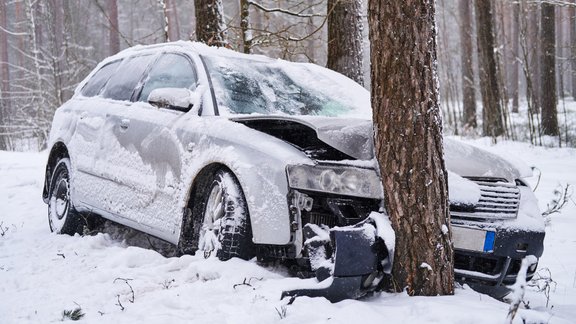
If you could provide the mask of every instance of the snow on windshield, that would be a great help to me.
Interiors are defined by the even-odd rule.
[[[307,115],[337,117],[350,116],[371,117],[369,94],[364,88],[343,76],[336,73],[312,64],[292,63],[280,60],[255,60],[237,57],[203,56],[208,68],[212,80],[220,115],[241,114],[288,115]]]

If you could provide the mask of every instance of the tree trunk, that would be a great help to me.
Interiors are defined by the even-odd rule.
[[[4,127],[7,123],[9,112],[11,111],[9,94],[10,86],[10,74],[9,65],[7,33],[0,29],[0,150],[7,150],[7,144],[6,137],[2,134],[8,129]],[[9,29],[7,25],[7,13],[6,15],[7,4],[3,0],[0,4],[0,27],[7,30]]]
[[[164,35],[166,41],[176,41],[180,39],[179,32],[179,28],[176,7],[176,3],[172,0],[160,0],[160,6],[162,7],[164,22]]]
[[[534,113],[540,112],[540,65],[539,61],[541,48],[540,48],[539,21],[540,7],[537,3],[529,4],[529,16],[528,31],[529,37],[528,44],[532,44],[530,54],[530,75],[533,87],[532,100],[534,109]]]
[[[476,104],[474,83],[473,58],[472,29],[472,18],[470,4],[470,0],[459,0],[460,27],[461,56],[462,74],[463,111],[463,122],[466,127],[471,127],[475,128],[477,126],[476,113]]]
[[[565,58],[564,51],[564,33],[563,28],[564,24],[564,20],[562,7],[558,7],[555,17],[554,24],[555,22],[555,55],[559,59],[555,59],[556,69],[556,78],[557,98],[564,98],[564,84],[563,80],[564,76],[564,72],[562,68],[562,65]]]
[[[497,61],[494,51],[494,40],[492,6],[491,1],[485,0],[475,0],[476,25],[480,28],[477,29],[477,40],[478,46],[480,86],[482,95],[483,115],[483,135],[486,136],[496,137],[504,134],[504,128],[500,95],[500,87],[498,83]]]
[[[197,40],[212,46],[225,47],[228,45],[224,21],[223,9],[221,0],[195,0],[196,28],[196,32]]]
[[[240,21],[241,33],[242,39],[243,53],[250,54],[251,52],[251,36],[249,28],[250,24],[249,9],[249,0],[240,0]]]
[[[327,22],[328,26],[328,44],[327,67],[342,74],[363,85],[363,62],[362,33],[363,29],[362,20],[361,5],[360,0],[328,0],[327,5],[328,18]]]
[[[548,3],[542,3],[541,12],[541,42],[542,46],[541,57],[541,110],[542,114],[541,119],[542,135],[548,135],[555,136],[559,135],[557,112],[556,80],[555,71],[555,6]]]
[[[572,1],[574,5],[570,6],[569,10],[570,22],[570,64],[572,71],[571,77],[572,79],[572,97],[576,98],[576,1]]]
[[[177,6],[175,0],[165,0],[165,12],[167,28],[167,33],[169,41],[176,41],[180,39],[179,26],[177,11]]]
[[[52,23],[54,35],[53,41],[52,54],[54,58],[52,65],[54,82],[53,87],[55,100],[56,98],[55,106],[60,106],[64,102],[63,93],[63,86],[62,71],[65,64],[64,42],[63,35],[64,37],[64,14],[63,5],[66,0],[50,0],[50,6],[52,17]]]
[[[520,58],[519,45],[520,32],[519,34],[520,22],[520,7],[518,3],[511,3],[513,16],[512,21],[512,33],[511,37],[512,45],[512,51],[511,74],[510,91],[512,98],[512,111],[517,113],[519,109],[519,62]]]
[[[109,32],[109,54],[114,55],[120,51],[119,28],[118,15],[118,11],[117,0],[108,0],[107,7],[109,18],[110,27]]]
[[[395,290],[400,291],[406,288],[409,295],[444,295],[453,293],[453,251],[450,241],[450,221],[447,191],[447,174],[443,158],[442,135],[442,126],[438,94],[435,17],[434,0],[411,0],[401,1],[369,0],[369,17],[371,53],[371,101],[373,109],[375,136],[375,147],[384,186],[384,201],[393,227],[396,232],[396,249],[392,274]]]

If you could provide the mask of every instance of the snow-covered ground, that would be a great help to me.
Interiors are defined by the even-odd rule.
[[[50,233],[47,222],[46,207],[41,200],[42,180],[46,153],[16,153],[0,152],[0,323],[45,323],[62,321],[64,311],[80,307],[85,314],[82,321],[90,323],[363,323],[504,323],[509,305],[477,293],[466,287],[457,289],[455,296],[433,297],[409,297],[405,294],[381,293],[360,301],[348,300],[333,305],[323,298],[300,297],[288,306],[288,301],[279,299],[282,290],[302,285],[302,280],[290,277],[283,267],[264,267],[252,261],[233,260],[226,262],[200,256],[167,257],[145,246],[153,245],[158,249],[159,241],[148,242],[143,235],[109,226],[101,233],[90,236],[61,236]],[[534,288],[527,292],[528,306],[520,311],[513,323],[570,323],[576,323],[576,194],[560,213],[551,215],[545,243],[545,250],[539,266],[543,275],[549,271],[554,282],[548,300],[543,292],[536,292]],[[543,210],[554,197],[554,190],[567,183],[576,188],[576,149],[534,147],[523,143],[504,142],[493,146],[487,138],[467,142],[513,159],[519,159],[538,168],[542,176],[536,192]]]

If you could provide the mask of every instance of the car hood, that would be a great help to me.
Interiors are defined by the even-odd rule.
[[[374,158],[373,132],[372,121],[364,119],[305,116],[240,116],[229,119],[242,123],[246,123],[250,121],[258,121],[262,123],[269,122],[279,122],[296,123],[307,127],[314,131],[318,139],[333,148],[355,159],[362,160],[369,160]],[[444,151],[446,167],[450,171],[465,177],[490,177],[503,178],[512,182],[520,177],[520,172],[512,164],[500,157],[478,148],[449,138],[444,138]]]

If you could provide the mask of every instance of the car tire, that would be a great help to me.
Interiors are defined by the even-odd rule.
[[[204,190],[200,190],[201,194],[200,198],[202,202],[199,207],[200,212],[196,215],[201,217],[195,224],[199,224],[198,243],[198,251],[208,257],[215,249],[217,258],[224,261],[236,257],[247,260],[254,256],[254,248],[252,240],[252,235],[248,210],[245,197],[237,179],[231,172],[224,170],[219,170],[213,176]]]
[[[82,229],[82,220],[79,213],[75,209],[72,201],[70,197],[70,162],[69,158],[61,158],[56,164],[50,182],[48,196],[48,218],[51,231],[60,234],[74,235],[76,233],[80,233]]]

